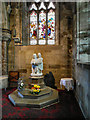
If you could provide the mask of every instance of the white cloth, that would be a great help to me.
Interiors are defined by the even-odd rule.
[[[0,89],[5,88],[9,87],[8,86],[8,75],[3,75],[1,76],[0,77]]]
[[[60,83],[61,89],[63,84],[64,87],[65,85],[65,88],[69,91],[71,89],[73,89],[73,79],[71,78],[61,78]]]

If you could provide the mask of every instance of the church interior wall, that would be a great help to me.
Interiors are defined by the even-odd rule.
[[[14,69],[20,72],[20,76],[29,76],[31,72],[31,66],[30,62],[32,58],[33,54],[33,53],[37,53],[41,52],[42,55],[44,60],[44,69],[43,71],[44,75],[49,72],[51,71],[53,74],[55,78],[55,83],[58,88],[60,88],[60,79],[63,77],[71,77],[72,71],[72,37],[72,23],[70,23],[70,27],[68,27],[69,25],[68,20],[69,22],[72,18],[72,11],[68,5],[69,4],[62,4],[60,9],[56,9],[60,11],[58,11],[58,16],[60,13],[58,24],[56,24],[56,29],[60,29],[58,30],[56,30],[56,41],[57,45],[25,45],[21,45],[17,43],[15,43],[15,56],[11,55],[9,56],[14,57],[15,57],[15,64],[13,68],[12,65],[10,65],[12,62],[9,62],[9,71]],[[27,42],[28,36],[24,33],[23,29],[27,29],[26,28],[28,25],[27,20],[25,21],[27,22],[22,25],[23,28],[21,30],[23,35],[22,40],[25,44],[25,39],[27,44]],[[25,15],[22,15],[22,19],[24,20],[27,16],[27,14],[25,14],[25,10],[24,13]],[[21,31],[18,31],[18,26],[16,28],[17,34]],[[10,21],[14,21],[11,19],[13,18],[11,15]],[[26,9],[25,6],[26,5],[23,5],[24,9]],[[12,27],[13,22],[11,22],[11,25]],[[16,21],[17,21],[18,17],[16,17]],[[56,19],[58,19],[57,16]],[[9,51],[10,53],[10,48]],[[21,17],[21,14],[20,15]],[[57,27],[58,26],[60,27]],[[9,58],[10,60],[10,57]],[[10,67],[11,66],[11,69]]]
[[[17,8],[17,4],[12,4],[12,8],[10,13],[7,12],[7,15],[11,18],[7,19],[4,19],[7,21],[3,23],[3,25],[9,22],[10,27],[8,29],[10,28],[11,33],[12,31],[12,35],[14,34],[13,32],[14,26],[16,30],[16,37],[20,37],[21,43],[15,43],[13,39],[11,37],[11,41],[7,44],[9,46],[5,46],[6,50],[4,49],[2,50],[6,53],[8,53],[7,55],[8,58],[5,63],[5,68],[2,64],[3,69],[5,69],[2,74],[5,75],[3,74],[9,73],[9,71],[13,71],[15,70],[19,71],[21,76],[24,75],[29,76],[31,71],[31,67],[30,63],[33,53],[37,52],[35,53],[41,52],[41,53],[44,58],[44,69],[43,71],[44,75],[50,71],[52,72],[55,78],[55,83],[58,88],[60,88],[60,81],[61,77],[71,77],[72,73],[72,33],[72,24],[73,23],[69,22],[72,18],[72,10],[69,3],[65,4],[66,3],[59,4],[58,9],[56,9],[58,13],[57,15],[56,13],[56,22],[57,20],[58,24],[56,24],[56,45],[44,45],[46,46],[40,45],[42,46],[38,45],[32,46],[27,44],[27,45],[24,44],[26,40],[26,44],[29,39],[29,31],[26,35],[25,29],[26,29],[28,25],[27,20],[24,19],[27,18],[28,15],[26,13],[26,6],[25,2],[24,4],[18,4],[18,6]],[[6,8],[7,11],[7,5],[5,2]],[[8,70],[8,71],[4,72],[7,68]],[[59,18],[58,16],[59,14]]]
[[[90,113],[87,111],[90,111],[90,102],[90,92],[89,87],[90,89],[89,71],[89,67],[85,65],[81,65],[77,64],[76,57],[76,38],[72,37],[72,32],[77,28],[73,25],[75,25],[76,18],[75,19],[74,23],[71,22],[72,20],[72,10],[69,5],[71,5],[67,3],[61,3],[59,10],[59,15],[60,15],[59,19],[59,23],[56,26],[57,30],[58,28],[56,35],[56,41],[57,45],[40,45],[42,46],[38,45],[32,46],[28,44],[29,39],[28,34],[29,36],[28,29],[26,32],[25,30],[28,26],[28,25],[27,21],[29,20],[23,21],[27,16],[26,10],[25,7],[26,7],[25,4],[21,5],[19,9],[20,10],[15,9],[17,13],[14,14],[14,10],[13,8],[11,14],[8,14],[10,17],[6,15],[8,17],[3,16],[3,15],[7,14],[6,10],[6,8],[4,9],[2,17],[3,18],[2,27],[6,29],[11,29],[9,30],[13,32],[12,30],[14,27],[14,15],[16,15],[15,20],[17,24],[16,25],[16,32],[17,37],[20,37],[21,43],[15,43],[11,38],[11,42],[9,44],[5,44],[5,47],[3,47],[3,53],[7,54],[6,53],[7,50],[8,56],[8,61],[3,61],[6,62],[4,65],[7,65],[8,69],[8,74],[10,70],[11,71],[19,71],[21,77],[22,76],[29,76],[31,72],[31,62],[30,64],[33,54],[33,53],[37,53],[41,52],[44,62],[44,69],[43,71],[44,75],[50,71],[52,72],[55,78],[55,83],[58,88],[60,88],[60,79],[63,77],[73,77],[73,78],[75,81],[75,83],[78,79],[79,83],[80,84],[76,83],[75,94],[79,104],[85,115],[90,118]],[[2,54],[2,46],[4,46],[4,44],[1,40],[0,43],[0,70],[7,68],[2,65],[3,64],[1,54]],[[0,71],[0,75],[2,74],[6,74],[7,72]],[[72,42],[73,44],[73,59],[72,56]],[[6,4],[3,3],[4,7],[5,7]],[[8,50],[6,46],[6,45],[8,45]],[[6,56],[4,54],[5,60],[6,58]],[[7,26],[10,25],[10,28]],[[76,17],[76,16],[73,17],[73,18]],[[72,65],[73,62],[73,67]]]

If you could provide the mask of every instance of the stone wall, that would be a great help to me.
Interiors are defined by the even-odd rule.
[[[83,113],[86,119],[89,120],[90,118],[90,106],[89,108],[90,104],[90,77],[89,73],[90,69],[90,63],[82,63],[81,61],[81,64],[79,60],[78,62],[77,55],[77,38],[78,40],[77,32],[77,30],[78,32],[77,27],[79,27],[79,21],[77,21],[76,13],[73,17],[73,64],[72,69],[73,70],[72,74],[73,72],[72,76],[75,82],[75,88],[74,90],[76,98]],[[85,24],[87,25],[86,21],[88,21],[87,19],[83,19],[83,17],[85,17],[83,13],[82,20],[82,25],[83,23],[82,28],[83,26],[86,27]],[[87,3],[81,3],[83,5],[81,5],[84,12],[85,8],[85,4]],[[85,28],[82,29],[85,31]],[[89,6],[88,9],[90,8]],[[87,11],[88,13],[88,10]]]
[[[11,4],[12,10],[10,14],[10,29],[12,31],[12,39],[14,39],[15,42],[15,45],[21,45],[22,44],[22,26],[24,26],[22,25],[22,4],[20,2],[15,2],[15,3],[12,2]],[[15,40],[15,38],[19,38],[21,40],[18,42]],[[14,36],[15,35],[14,32],[16,33],[16,36]],[[23,3],[23,4],[25,4]],[[15,31],[14,30],[15,30]]]
[[[8,15],[7,6],[5,2],[2,2],[2,28],[7,29],[9,29],[9,21],[8,17],[10,17]]]
[[[54,74],[56,85],[59,89],[60,87],[60,79],[63,77],[71,77],[72,75],[72,21],[72,7],[71,3],[63,3],[59,4],[58,2],[56,11],[57,9],[58,14],[56,14],[56,22],[57,20],[56,29],[56,45],[40,45],[30,46],[32,45],[24,46],[15,46],[15,69],[12,70],[16,70],[20,72],[20,76],[29,76],[31,72],[31,65],[30,63],[34,52],[35,53],[41,52],[42,56],[44,59],[44,69],[43,71],[44,75],[50,71]],[[22,10],[22,30],[26,31],[25,30],[26,27],[27,28],[27,20],[24,19],[28,17],[27,16],[26,11],[24,11]],[[25,39],[27,45],[27,39],[30,39],[26,36],[30,34],[29,33],[25,34],[27,32],[23,33],[22,34],[22,43],[25,43]],[[24,2],[22,9],[26,10],[26,5]],[[9,62],[9,66],[11,63],[12,62]],[[12,18],[11,16],[11,20],[12,22]],[[26,44],[21,44],[24,45]],[[18,29],[17,27],[16,29]],[[11,56],[12,58],[12,55]]]
[[[90,65],[86,65],[82,64],[78,63],[80,64],[76,63],[75,70],[76,71],[75,74],[77,75],[74,76],[74,80],[76,80],[75,95],[81,109],[86,119],[87,117],[87,120],[89,120],[90,116],[90,107],[89,109],[90,103],[90,78],[89,71],[90,73],[89,69],[90,71]]]
[[[59,88],[60,88],[59,84],[61,77],[71,77],[71,69],[69,64],[68,63],[67,50],[65,49],[67,49],[64,45],[63,47],[59,46],[16,46],[15,49],[15,70],[19,71],[20,72],[20,76],[26,76],[28,77],[30,75],[31,71],[31,65],[30,63],[33,56],[33,53],[37,53],[39,52],[41,53],[44,60],[44,69],[43,71],[44,75],[50,71],[52,72],[55,78],[56,84],[58,87]]]
[[[0,77],[2,75],[2,31],[1,31],[1,28],[2,28],[2,20],[0,19]],[[2,16],[2,3],[0,2],[0,5],[1,7],[0,7],[0,16]],[[1,117],[1,114],[0,114],[0,117]],[[2,97],[0,96],[0,97]],[[1,107],[0,108],[1,108]],[[1,109],[0,109],[1,110]]]

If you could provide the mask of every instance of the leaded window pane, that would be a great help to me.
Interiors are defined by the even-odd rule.
[[[46,12],[45,14],[44,10],[42,10],[39,15],[39,44],[45,44],[46,42]]]
[[[51,9],[48,13],[48,44],[55,44],[55,12]]]
[[[30,44],[33,45],[37,44],[37,13],[35,11],[31,11],[33,12],[30,14]]]

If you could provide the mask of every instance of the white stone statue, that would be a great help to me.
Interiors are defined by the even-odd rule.
[[[43,58],[41,57],[41,53],[38,53],[38,73],[42,75],[43,73],[42,74],[43,66]]]
[[[37,65],[36,66],[37,59],[37,55],[35,54],[33,54],[33,59],[31,60],[32,68],[32,73],[30,74],[35,74],[37,71],[37,67],[36,69]]]
[[[41,53],[38,53],[38,59],[36,54],[33,54],[33,59],[31,61],[32,67],[32,71],[31,76],[40,76],[44,74],[42,73],[43,67],[43,58],[41,57]]]

